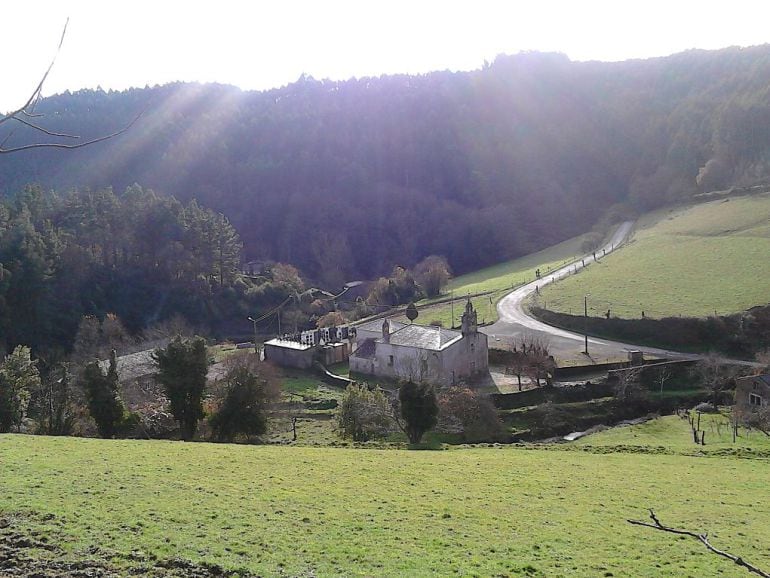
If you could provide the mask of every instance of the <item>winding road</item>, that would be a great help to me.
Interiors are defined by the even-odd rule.
[[[589,355],[585,355],[585,336],[548,325],[529,316],[523,306],[525,300],[539,288],[575,273],[594,260],[594,256],[590,254],[513,291],[500,300],[497,306],[499,321],[480,330],[489,336],[491,346],[495,342],[514,344],[519,343],[522,337],[535,337],[547,342],[550,350],[558,362],[573,361],[580,361],[588,363],[601,363],[607,360],[625,359],[629,350],[641,351],[648,355],[671,358],[686,359],[697,357],[683,353],[588,337],[588,347]],[[616,250],[628,239],[633,227],[633,221],[627,221],[620,224],[607,244],[597,250],[595,255],[599,258]]]

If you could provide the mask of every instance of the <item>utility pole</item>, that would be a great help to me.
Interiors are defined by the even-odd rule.
[[[254,343],[254,353],[258,355],[257,342],[257,320],[249,316],[248,319],[249,320],[253,323]]]
[[[587,296],[591,294],[585,294],[584,297],[584,344],[585,342],[584,354],[587,355],[589,354],[588,347],[588,337],[587,333],[588,325],[587,300]]]

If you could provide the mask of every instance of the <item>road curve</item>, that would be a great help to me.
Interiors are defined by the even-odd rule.
[[[490,345],[497,341],[515,344],[524,336],[531,336],[539,338],[547,342],[557,361],[580,360],[599,362],[626,356],[629,350],[638,350],[650,355],[673,358],[692,358],[696,356],[661,349],[653,348],[589,337],[588,342],[589,357],[585,355],[585,336],[548,325],[528,315],[523,306],[525,299],[544,286],[575,273],[594,260],[593,253],[571,263],[513,291],[500,300],[497,306],[499,321],[481,329],[490,337]],[[627,221],[619,225],[609,241],[595,253],[599,258],[614,251],[626,241],[633,227],[633,221]]]

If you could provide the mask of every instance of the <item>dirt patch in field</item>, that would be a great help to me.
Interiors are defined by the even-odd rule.
[[[11,578],[121,578],[132,577],[167,578],[253,578],[252,574],[241,571],[228,571],[217,565],[204,563],[199,564],[179,558],[159,560],[154,556],[136,552],[125,554],[103,551],[96,547],[89,548],[83,555],[83,560],[73,560],[73,556],[66,554],[62,548],[37,531],[22,529],[39,516],[24,514],[0,514],[0,576]],[[123,559],[127,561],[126,567],[119,567],[109,562],[110,559]],[[50,514],[38,517],[42,521],[48,521],[54,518]]]

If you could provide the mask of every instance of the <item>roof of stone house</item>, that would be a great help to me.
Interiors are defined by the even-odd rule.
[[[770,387],[770,374],[764,374],[760,375],[753,375],[740,377],[736,379],[736,384],[746,386],[754,383],[758,380],[762,382],[766,386]]]
[[[157,372],[157,367],[151,356],[154,350],[150,349],[117,357],[117,370],[119,381],[122,382],[131,381]],[[101,360],[98,364],[103,371],[107,371],[109,367],[109,360]]]
[[[382,331],[383,319],[376,319],[356,326],[357,331],[366,331],[379,333]],[[390,319],[388,321],[390,328],[390,332],[391,334],[407,326],[407,324]]]
[[[455,331],[433,326],[412,325],[406,325],[390,334],[390,344],[393,345],[412,347],[422,349],[439,351],[462,338],[462,332]]]
[[[374,338],[367,338],[362,342],[352,355],[359,358],[371,359],[375,357],[376,344]]]

